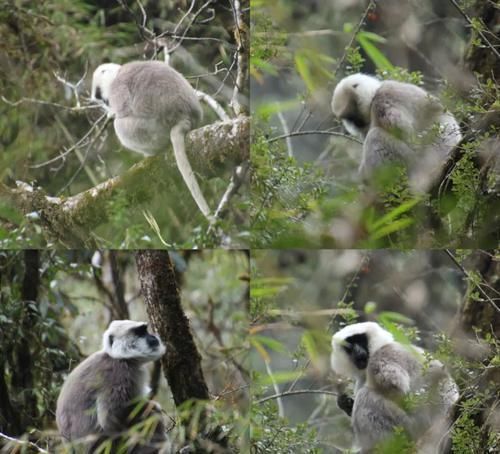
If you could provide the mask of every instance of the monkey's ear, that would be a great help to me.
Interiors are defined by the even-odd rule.
[[[112,346],[114,341],[114,337],[113,335],[109,335],[109,343],[110,347]]]
[[[141,325],[141,326],[133,328],[132,331],[136,336],[141,337],[148,335],[147,324],[145,324]]]

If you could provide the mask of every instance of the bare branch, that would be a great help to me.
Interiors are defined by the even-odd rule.
[[[245,110],[240,101],[240,94],[246,85],[248,78],[248,64],[249,42],[249,38],[247,25],[244,23],[241,9],[240,0],[232,0],[231,2],[236,25],[234,31],[235,40],[237,44],[237,75],[232,96],[231,105],[236,115],[244,114]]]
[[[199,90],[196,90],[196,95],[202,100],[210,107],[211,107],[218,116],[221,121],[230,121],[230,118],[219,103],[215,99],[209,95]]]
[[[220,218],[222,214],[232,197],[236,194],[243,183],[246,179],[246,176],[250,166],[250,162],[246,161],[241,165],[236,167],[232,177],[229,185],[219,203],[214,215],[214,218]]]
[[[40,447],[34,443],[27,440],[22,440],[11,437],[5,434],[0,432],[0,437],[20,446],[28,446],[34,449],[38,452],[40,453],[44,453],[48,454],[50,452]]]
[[[280,140],[295,136],[312,135],[316,134],[319,135],[328,135],[340,137],[353,141],[357,143],[362,144],[363,142],[356,138],[342,133],[332,131],[324,130],[312,130],[310,131],[299,131],[277,136],[267,140],[267,143],[271,143]]]
[[[308,389],[304,390],[287,391],[277,394],[271,395],[256,401],[256,404],[261,404],[271,400],[278,399],[284,397],[293,395],[310,394],[321,394],[326,395],[337,396],[338,394],[337,392],[322,390],[311,390],[313,389],[307,390]]]
[[[497,312],[500,312],[500,309],[493,300],[484,290],[481,285],[475,282],[475,281],[467,271],[458,261],[451,251],[445,248],[444,252],[460,270],[469,281],[471,283],[475,286],[482,295],[492,306]]]
[[[457,0],[449,0],[452,4],[465,19],[469,24],[473,30],[475,30],[482,39],[486,45],[490,48],[497,57],[498,58],[500,58],[500,53],[495,47],[488,39],[481,30],[475,27],[473,22],[472,20],[456,1]]]
[[[352,36],[348,44],[345,48],[345,50],[334,71],[334,76],[336,76],[338,72],[344,63],[344,62],[347,57],[347,50],[351,48],[355,40],[358,33],[365,22],[368,15],[374,5],[374,0],[370,0],[370,1],[362,16],[360,20],[354,29]]]

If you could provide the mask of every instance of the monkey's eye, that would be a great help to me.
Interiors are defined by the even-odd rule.
[[[347,353],[351,353],[353,349],[353,345],[349,343],[345,343],[344,346],[344,348]]]
[[[113,335],[109,335],[109,342],[110,346],[112,346],[114,341],[114,337]]]
[[[360,85],[357,83],[355,84],[353,84],[353,88],[356,88]]]
[[[147,325],[145,324],[138,327],[132,329],[133,332],[136,336],[141,337],[145,336],[148,334],[147,329]]]

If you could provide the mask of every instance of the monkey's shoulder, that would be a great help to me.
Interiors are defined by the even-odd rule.
[[[397,363],[409,370],[413,369],[418,370],[422,367],[422,357],[420,351],[415,347],[411,345],[404,345],[398,342],[391,342],[376,350],[373,354],[371,359],[373,362],[388,363]]]
[[[122,386],[128,384],[128,382],[135,382],[141,379],[143,375],[143,368],[137,365],[137,362],[133,360],[117,359],[113,358],[104,351],[99,351],[94,353],[87,358],[76,367],[71,374],[72,379],[80,385],[85,384],[88,388],[97,389],[105,386],[111,388],[118,383]]]
[[[399,395],[406,394],[419,385],[422,369],[422,359],[420,353],[411,346],[406,346],[396,342],[393,342],[378,349],[372,356],[369,361],[368,368],[368,380],[371,386],[375,389],[381,390],[385,393]]]

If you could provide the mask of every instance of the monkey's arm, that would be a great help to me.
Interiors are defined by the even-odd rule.
[[[208,220],[210,218],[210,210],[196,179],[186,154],[185,145],[185,135],[189,127],[185,119],[175,125],[170,132],[170,136],[177,165],[182,176],[192,196],[200,210]]]
[[[359,168],[359,172],[364,179],[369,179],[375,169],[390,163],[406,163],[411,162],[415,154],[411,147],[407,145],[404,141],[398,139],[394,135],[380,127],[372,127],[369,131],[363,146],[363,153],[361,163]]]
[[[439,100],[422,89],[411,84],[405,84],[386,82],[378,91],[373,100],[371,108],[371,120],[372,126],[380,127],[395,137],[409,143],[414,140],[416,135],[432,125],[443,111],[443,108]]]
[[[379,361],[372,361],[368,368],[368,381],[371,387],[379,391],[384,395],[388,395],[396,397],[408,394],[411,389],[411,379],[407,370],[399,363],[390,359],[379,358]]]
[[[351,397],[346,394],[343,393],[338,395],[337,400],[337,406],[342,410],[349,416],[352,416],[352,412],[354,403],[354,401]]]

